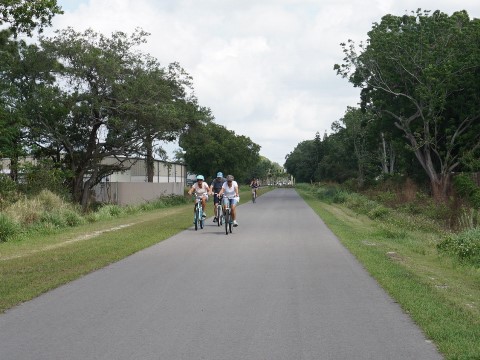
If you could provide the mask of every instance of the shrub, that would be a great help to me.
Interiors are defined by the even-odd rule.
[[[4,174],[0,174],[0,211],[18,200],[19,196],[18,188],[16,183],[8,176]]]
[[[17,223],[11,219],[6,215],[2,213],[0,213],[0,242],[5,242],[19,231],[19,227]]]
[[[118,205],[112,204],[109,204],[102,206],[97,212],[99,219],[107,219],[120,216],[123,212],[122,208]]]
[[[387,208],[381,205],[377,205],[371,209],[367,212],[367,216],[372,219],[379,219],[381,220],[387,218],[390,214],[390,210]]]
[[[68,209],[69,210],[64,211],[63,216],[64,216],[66,225],[70,227],[74,227],[85,223],[85,219],[76,211]]]
[[[60,211],[52,211],[48,212],[44,212],[41,216],[40,221],[43,223],[48,223],[52,224],[55,228],[59,228],[66,227],[66,222]]]
[[[8,207],[5,211],[5,213],[19,224],[28,226],[40,221],[43,210],[41,203],[36,199],[28,199],[24,197]]]
[[[44,211],[53,211],[67,208],[71,206],[71,205],[67,203],[58,195],[48,190],[43,190],[34,198],[39,201]]]
[[[469,201],[472,206],[477,209],[480,209],[480,189],[471,177],[465,174],[459,174],[453,178],[453,186],[457,193],[462,197]]]
[[[23,165],[21,170],[23,174],[21,188],[24,193],[28,195],[35,195],[45,190],[62,195],[63,196],[68,194],[68,190],[64,185],[68,176],[66,172],[58,168],[54,162],[50,160],[41,160],[36,164],[27,163]]]
[[[438,250],[453,254],[461,260],[469,262],[480,268],[480,227],[472,229],[470,229],[460,233],[447,236],[446,239],[437,245]]]

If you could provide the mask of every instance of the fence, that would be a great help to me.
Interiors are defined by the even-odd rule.
[[[157,183],[135,182],[103,182],[94,187],[94,197],[97,202],[105,203],[109,203],[121,205],[127,205],[138,204],[154,200],[162,196],[171,195],[184,195],[184,182]]]

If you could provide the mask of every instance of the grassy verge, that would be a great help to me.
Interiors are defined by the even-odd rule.
[[[74,227],[58,229],[54,232],[43,233],[40,231],[30,232],[14,241],[0,242],[0,313],[22,302],[27,301],[45,292],[107,265],[170,237],[177,233],[190,227],[192,223],[192,204],[172,205],[166,208],[156,209],[145,205],[144,211],[131,214],[125,212],[119,217],[108,217]],[[242,204],[250,199],[250,191],[248,187],[241,187]],[[213,214],[211,200],[207,205],[209,216]],[[107,207],[105,211],[118,211],[117,207]],[[264,187],[260,194],[270,190]]]
[[[428,338],[434,341],[440,351],[448,359],[480,359],[480,269],[463,264],[448,256],[441,256],[437,251],[435,246],[445,236],[440,229],[436,230],[432,224],[420,222],[415,224],[415,218],[401,219],[402,215],[386,216],[386,210],[379,208],[369,217],[358,213],[342,205],[322,203],[315,195],[305,189],[296,189],[349,250],[354,254],[370,273],[381,285],[402,307],[423,330]]]

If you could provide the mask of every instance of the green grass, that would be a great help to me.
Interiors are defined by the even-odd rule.
[[[172,197],[170,200],[144,205],[141,212],[128,207],[119,207],[115,205],[105,206],[97,214],[94,222],[85,221],[81,224],[77,223],[75,227],[65,228],[33,228],[14,240],[0,243],[0,313],[18,304],[29,300],[43,293],[123,258],[172,236],[177,233],[190,227],[192,223],[192,203],[184,204],[178,199]],[[250,190],[246,187],[241,187],[242,204],[250,200]],[[58,221],[65,221],[54,211],[48,214],[48,224]],[[10,223],[0,216],[0,225],[9,232]],[[208,213],[213,216],[211,199],[207,204]],[[73,214],[71,221],[75,222],[78,220]],[[259,194],[263,194],[270,189],[265,188]]]
[[[313,194],[301,186],[297,191],[325,222],[341,241],[358,259],[380,284],[401,306],[423,330],[428,338],[434,341],[440,351],[448,359],[480,359],[480,269],[463,264],[448,256],[444,256],[438,253],[436,246],[445,236],[441,229],[435,231],[431,224],[420,221],[418,225],[414,223],[415,219],[398,214],[379,208],[372,213],[370,209],[375,209],[377,205],[368,203],[368,209],[358,201],[353,206],[355,211],[340,204],[322,202]]]

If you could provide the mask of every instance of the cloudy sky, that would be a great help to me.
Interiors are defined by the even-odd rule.
[[[80,32],[88,27],[108,35],[117,30],[131,32],[138,26],[151,34],[144,50],[157,58],[164,66],[176,60],[193,76],[195,89],[200,105],[211,108],[216,122],[241,135],[245,135],[261,146],[261,155],[283,165],[286,156],[301,141],[314,138],[316,132],[328,132],[332,123],[342,117],[348,106],[357,106],[359,91],[333,72],[333,65],[342,61],[342,50],[339,44],[349,39],[363,41],[373,22],[379,22],[384,14],[402,15],[415,9],[440,10],[449,14],[458,10],[466,10],[472,18],[480,18],[480,0],[405,0],[401,1],[385,0],[152,0],[58,0],[66,14],[54,17],[53,30],[71,26]],[[177,145],[167,145],[170,155]]]

